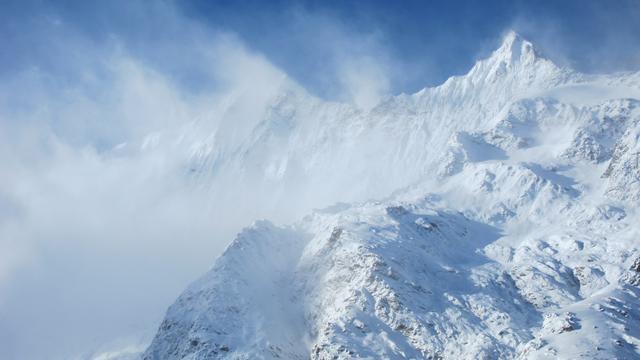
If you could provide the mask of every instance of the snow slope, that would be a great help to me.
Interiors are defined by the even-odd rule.
[[[464,76],[450,78],[442,85],[413,94],[387,98],[371,110],[321,101],[285,79],[262,113],[240,126],[222,119],[208,132],[198,123],[185,130],[176,144],[188,144],[187,167],[197,186],[210,186],[213,198],[225,198],[225,183],[247,188],[247,195],[276,206],[285,202],[297,204],[289,209],[305,210],[304,204],[335,204],[284,227],[260,220],[241,232],[207,274],[190,286],[169,309],[143,359],[316,359],[381,358],[404,359],[513,359],[640,358],[640,219],[637,202],[640,198],[640,74],[586,75],[560,68],[540,55],[532,44],[511,32],[489,58],[480,61]],[[235,112],[231,98],[227,112]]]

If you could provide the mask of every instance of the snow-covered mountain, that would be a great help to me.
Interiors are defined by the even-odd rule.
[[[351,358],[436,359],[640,358],[640,214],[640,73],[589,76],[558,66],[541,56],[531,43],[510,32],[500,47],[463,76],[449,78],[443,85],[413,94],[386,98],[371,110],[322,101],[284,78],[263,110],[241,125],[229,115],[205,132],[197,124],[184,132],[178,142],[190,145],[185,166],[197,184],[210,186],[213,198],[225,198],[225,185],[239,186],[265,203],[336,204],[314,212],[292,225],[280,226],[261,220],[242,231],[204,276],[192,284],[169,309],[143,359],[347,359]],[[228,115],[239,112],[232,97],[222,111]]]

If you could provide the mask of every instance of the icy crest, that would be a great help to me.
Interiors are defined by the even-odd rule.
[[[538,56],[533,44],[528,41],[523,39],[520,35],[513,31],[509,31],[505,37],[500,47],[495,51],[491,57],[494,61],[498,60],[513,64],[519,62],[523,64],[530,64],[537,60]]]

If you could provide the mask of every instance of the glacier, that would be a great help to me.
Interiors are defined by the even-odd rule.
[[[194,186],[208,187],[212,199],[225,204],[241,201],[269,204],[271,221],[259,220],[239,233],[207,273],[190,285],[168,310],[151,344],[141,356],[146,360],[175,359],[606,359],[640,359],[640,217],[637,204],[640,199],[640,73],[584,74],[554,64],[515,32],[509,32],[500,47],[464,75],[452,77],[443,84],[408,95],[389,96],[370,109],[318,99],[284,76],[256,116],[237,122],[240,110],[233,93],[222,106],[223,115],[216,122],[196,121],[175,134],[157,134],[145,140],[143,148],[153,152],[163,140],[184,151],[184,170]],[[300,219],[290,224],[277,223],[285,217],[279,209]],[[242,196],[225,190],[232,186],[243,190]]]

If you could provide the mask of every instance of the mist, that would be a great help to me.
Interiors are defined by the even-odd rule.
[[[262,217],[285,222],[295,219],[316,204],[311,200],[291,205],[260,194],[269,193],[259,178],[235,187],[228,182],[203,183],[189,170],[193,144],[213,132],[227,144],[234,144],[246,137],[284,83],[296,83],[261,55],[253,52],[233,33],[207,29],[182,16],[172,5],[152,6],[150,23],[162,20],[168,24],[152,52],[137,41],[114,33],[104,36],[83,32],[54,13],[45,12],[31,20],[37,25],[21,36],[39,43],[16,69],[2,74],[4,82],[0,87],[0,162],[4,165],[0,185],[0,347],[6,357],[19,359],[56,358],[92,358],[108,350],[145,346],[169,305],[186,285],[202,274],[241,228]],[[345,79],[336,88],[341,97],[362,107],[372,106],[386,89],[386,76],[372,54],[362,50],[352,59],[341,49],[333,64]],[[334,29],[326,32],[326,42],[348,41],[348,37]],[[46,61],[28,63],[42,56]]]

